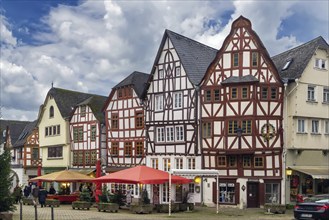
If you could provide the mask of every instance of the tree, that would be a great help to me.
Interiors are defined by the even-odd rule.
[[[13,179],[13,176],[11,176],[11,165],[10,167],[11,157],[10,150],[7,148],[5,148],[3,153],[1,154],[0,155],[0,184],[0,212],[14,211],[16,208],[14,205],[14,198],[11,193],[10,190]]]

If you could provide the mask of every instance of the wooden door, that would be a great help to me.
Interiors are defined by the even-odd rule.
[[[248,182],[247,185],[247,208],[259,208],[259,183],[257,182]]]
[[[153,187],[153,195],[152,200],[153,198],[153,204],[159,204],[159,186],[158,184],[154,184]]]

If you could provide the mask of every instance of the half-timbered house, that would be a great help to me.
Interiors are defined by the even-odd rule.
[[[104,116],[102,112],[102,108],[106,100],[107,96],[100,96],[94,95],[77,104],[73,110],[70,120],[70,130],[71,156],[72,158],[71,163],[71,167],[87,174],[93,171],[96,167],[96,161],[101,158],[103,158],[103,164],[106,165],[106,144],[104,120]],[[101,149],[104,149],[102,153]]]
[[[146,92],[146,101],[145,105],[146,113],[146,131],[147,153],[146,163],[148,166],[166,171],[173,169],[201,169],[201,154],[198,137],[199,91],[198,85],[203,77],[207,68],[216,55],[216,50],[193,40],[168,30],[165,30],[159,49],[156,56],[149,80]],[[153,186],[152,199],[153,203],[169,203],[169,190],[168,183],[160,186]],[[172,190],[174,194],[172,199],[178,202],[182,200],[183,187],[177,184],[176,189]],[[194,201],[199,202],[201,201],[200,193],[195,193],[195,188],[192,183],[189,187],[185,186],[188,191],[193,194]]]
[[[207,71],[201,85],[201,117],[202,123],[200,127],[202,131],[202,168],[209,169],[216,169],[220,171],[220,179],[219,186],[220,196],[217,202],[224,204],[229,204],[250,207],[259,207],[266,202],[281,203],[282,189],[281,185],[283,176],[282,157],[283,142],[282,133],[283,92],[283,84],[273,63],[266,49],[258,36],[252,29],[251,22],[242,16],[233,22],[231,30]],[[216,194],[216,186],[213,182],[213,194]]]

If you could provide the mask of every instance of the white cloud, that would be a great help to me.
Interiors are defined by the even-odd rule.
[[[10,25],[8,23],[6,18],[1,14],[0,17],[0,43],[5,45],[7,44],[12,46],[16,46],[17,42],[17,40],[13,35],[10,29]]]

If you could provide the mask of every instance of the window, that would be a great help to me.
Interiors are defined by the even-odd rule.
[[[195,165],[195,158],[189,158],[187,159],[188,163],[188,169],[195,169],[196,168]]]
[[[309,101],[315,101],[315,86],[311,86],[309,84],[308,88],[307,99]]]
[[[231,94],[230,92],[231,96],[231,99],[237,99],[238,97],[238,91],[236,87],[232,87],[231,90]]]
[[[257,168],[263,168],[264,166],[264,158],[259,156],[255,156],[254,159],[254,167]]]
[[[166,183],[161,186],[163,187],[162,194],[162,202],[165,203],[169,203],[169,183]]]
[[[327,121],[324,121],[324,128],[325,134],[329,134],[329,120],[325,120]]]
[[[132,155],[132,142],[125,142],[124,145],[124,155],[127,157],[131,157]]]
[[[205,90],[204,97],[204,102],[211,102],[212,101],[211,90]]]
[[[249,88],[247,87],[242,87],[241,95],[241,99],[249,99]]]
[[[231,167],[236,167],[237,165],[237,160],[236,156],[228,156],[228,166]]]
[[[221,97],[220,96],[220,90],[218,89],[211,89],[213,90],[208,89],[210,90],[205,90],[204,95],[204,102],[216,102],[220,101]]]
[[[170,171],[171,167],[170,166],[170,159],[169,158],[165,158],[164,160],[163,158],[163,170],[167,172]]]
[[[277,99],[277,88],[275,87],[271,87],[271,99]]]
[[[208,138],[212,136],[212,126],[211,122],[206,122],[202,124],[202,137],[204,138]]]
[[[78,163],[79,165],[83,165],[84,157],[83,151],[78,151]]]
[[[179,93],[174,93],[174,109],[182,108],[182,92],[177,92]]]
[[[123,97],[123,90],[122,89],[118,89],[118,99],[124,98]]]
[[[297,124],[297,132],[300,133],[305,133],[305,120],[303,119],[298,119]]]
[[[119,117],[118,113],[112,113],[111,116],[111,129],[116,130],[114,129],[119,129]]]
[[[60,125],[57,125],[57,135],[60,135]]]
[[[91,159],[90,163],[94,165],[95,163],[96,165],[96,154],[97,156],[96,150],[92,150],[90,151],[91,155]]]
[[[258,52],[252,52],[252,60],[251,58],[252,62],[252,67],[257,67],[258,65]]]
[[[59,135],[60,133],[60,125],[54,125],[56,126],[51,126],[45,127],[45,136],[52,136]]]
[[[91,163],[90,156],[90,151],[86,150],[84,151],[85,157],[84,155],[85,161],[85,165],[89,165]]]
[[[252,132],[252,124],[251,120],[246,120],[242,121],[242,133],[247,134],[251,134]]]
[[[262,87],[261,90],[261,99],[266,100],[264,99],[268,99],[268,88],[266,87]]]
[[[163,110],[163,96],[162,94],[160,95],[155,95],[155,111],[158,111]]]
[[[52,106],[50,106],[49,113],[49,118],[53,118],[54,116],[54,107]]]
[[[279,203],[280,201],[280,185],[277,183],[265,183],[265,203]]]
[[[175,161],[175,168],[178,169],[183,169],[183,158],[176,158]]]
[[[292,59],[291,59],[287,61],[286,62],[282,69],[281,68],[282,71],[287,70],[291,63],[292,63]]]
[[[319,121],[317,120],[312,120],[312,133],[314,134],[318,134],[319,132]]]
[[[218,156],[218,160],[217,158],[218,163],[218,167],[226,167],[226,156]]]
[[[82,105],[81,107],[80,105],[81,117],[85,117],[86,113],[86,105]]]
[[[159,75],[160,76],[157,78],[162,79],[164,78],[164,70],[163,69],[159,69],[158,73]]]
[[[74,150],[73,153],[73,165],[77,165],[78,163],[78,151]]]
[[[215,102],[220,101],[220,90],[219,89],[215,89],[213,90],[214,94],[214,100]]]
[[[164,142],[165,140],[164,127],[158,127],[157,130],[157,142]]]
[[[83,141],[83,127],[74,127],[73,130],[73,141],[75,142],[79,142]]]
[[[247,155],[243,156],[243,167],[246,168],[250,168],[251,166],[251,156]]]
[[[139,141],[135,143],[136,151],[136,156],[142,156],[144,151],[144,145],[142,141]]]
[[[91,141],[95,141],[96,139],[96,125],[92,125],[91,128]]]
[[[179,125],[181,126],[175,126],[175,141],[184,141],[184,129],[183,125]]]
[[[195,193],[195,184],[193,183],[189,183],[188,190],[189,193]]]
[[[167,142],[173,142],[174,140],[174,127],[166,127],[166,132]]]
[[[38,160],[39,158],[39,148],[32,148],[32,152],[31,159],[34,160]]]
[[[220,182],[219,185],[219,194],[220,192],[219,198],[219,202],[222,203],[235,203],[235,183]]]
[[[59,147],[48,147],[48,158],[62,158],[63,154],[62,155],[63,151],[63,147],[61,146],[57,146]]]
[[[143,111],[136,111],[135,122],[136,128],[143,128],[144,126],[144,118]]]
[[[323,91],[323,102],[325,103],[329,103],[329,88],[324,88]]]
[[[233,56],[233,67],[238,67],[239,65],[239,54],[238,53],[234,53]]]
[[[228,134],[236,134],[238,126],[238,122],[234,120],[232,120],[228,122]]]
[[[114,156],[118,156],[119,152],[119,143],[117,142],[111,142],[111,155]]]
[[[151,162],[152,168],[157,169],[158,169],[158,159],[157,158],[153,158],[152,160],[151,158]]]
[[[181,70],[180,66],[177,66],[175,69],[175,73],[176,77],[181,75]]]
[[[48,136],[49,135],[48,131],[48,127],[45,127],[45,136]]]
[[[325,59],[320,59],[316,58],[315,61],[315,67],[321,69],[327,69],[326,64],[327,63]]]

